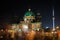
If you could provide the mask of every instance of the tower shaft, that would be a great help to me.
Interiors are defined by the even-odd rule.
[[[54,8],[53,10],[53,30],[55,30],[55,19],[54,12]]]

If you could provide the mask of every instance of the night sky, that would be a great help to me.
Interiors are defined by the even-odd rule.
[[[54,6],[55,14],[55,23],[56,25],[60,25],[60,1],[56,0],[21,0],[23,1],[19,0],[15,0],[11,1],[13,0],[8,1],[4,0],[6,1],[2,0],[0,4],[0,11],[1,9],[0,16],[0,24],[8,23],[12,23],[19,22],[20,19],[23,18],[25,11],[27,11],[28,7],[29,9],[30,7],[35,14],[38,12],[40,12],[40,13],[42,17],[42,25],[46,27],[46,26],[51,27],[52,27],[52,10]]]

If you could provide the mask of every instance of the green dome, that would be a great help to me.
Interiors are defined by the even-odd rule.
[[[27,11],[24,16],[35,16],[35,14],[33,12],[29,11]]]

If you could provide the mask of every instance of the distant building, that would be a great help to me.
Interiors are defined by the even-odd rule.
[[[21,29],[23,31],[34,30],[38,30],[38,32],[41,26],[40,15],[38,13],[37,17],[31,10],[32,9],[28,9],[27,13],[26,11],[24,16],[23,19],[22,17],[23,21],[20,21],[20,23],[12,27],[12,29],[19,29],[17,30]],[[20,26],[17,26],[18,25]],[[16,26],[18,27],[15,27]]]

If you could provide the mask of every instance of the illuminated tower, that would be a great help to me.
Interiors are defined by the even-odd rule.
[[[54,7],[53,9],[53,32],[55,29],[55,20],[54,11]]]
[[[38,12],[36,16],[36,21],[37,29],[38,31],[41,27],[42,22],[41,21],[41,16],[39,12]]]
[[[37,13],[36,17],[36,21],[39,22],[41,22],[41,17],[40,13]]]

